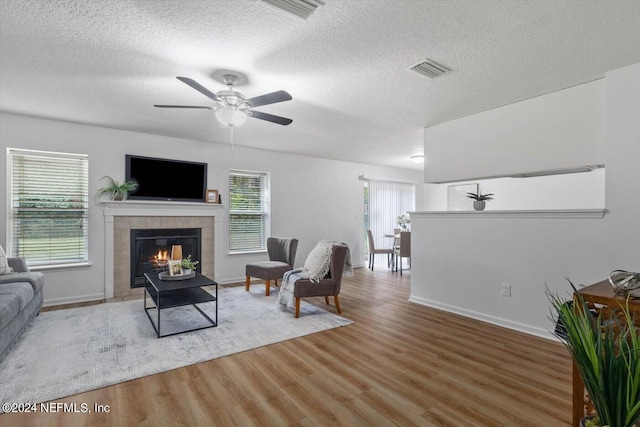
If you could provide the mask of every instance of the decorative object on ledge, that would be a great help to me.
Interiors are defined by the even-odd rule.
[[[207,189],[206,192],[206,202],[209,203],[218,204],[220,200],[219,195],[219,191],[217,190],[211,189]]]
[[[627,297],[636,298],[640,298],[640,273],[629,272],[622,270],[613,270],[609,276],[609,281],[614,289],[615,293]]]
[[[135,190],[138,184],[132,181],[127,181],[123,183],[119,183],[115,180],[107,175],[100,179],[108,181],[106,186],[98,190],[98,195],[101,196],[107,194],[111,195],[111,200],[117,201],[117,200],[121,201],[126,200],[129,192]]]
[[[485,202],[493,199],[493,193],[482,194],[479,188],[476,193],[468,192],[467,197],[474,200],[473,204],[474,210],[479,211],[484,210],[485,206]]]

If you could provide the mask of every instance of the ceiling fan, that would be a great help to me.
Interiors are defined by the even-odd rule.
[[[218,93],[213,93],[194,80],[186,77],[178,77],[176,78],[216,102],[213,106],[162,105],[154,105],[154,107],[163,108],[204,109],[215,110],[215,115],[219,122],[226,126],[233,127],[242,125],[248,117],[254,118],[286,126],[293,122],[287,118],[253,110],[256,107],[292,100],[292,96],[287,92],[282,90],[247,99],[245,96],[238,92],[233,90],[233,86],[238,82],[238,77],[231,74],[226,74],[222,77],[224,82],[228,85],[228,90],[219,91]]]

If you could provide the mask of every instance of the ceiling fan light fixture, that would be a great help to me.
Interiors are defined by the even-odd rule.
[[[424,155],[413,155],[415,156],[410,156],[410,159],[413,163],[420,164],[424,162]]]
[[[244,124],[248,117],[246,113],[240,110],[235,109],[231,108],[226,108],[215,111],[215,115],[218,121],[225,126],[234,127],[240,126]]]

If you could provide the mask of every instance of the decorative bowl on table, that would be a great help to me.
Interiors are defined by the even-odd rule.
[[[172,281],[185,280],[190,279],[195,277],[195,273],[193,270],[192,272],[188,274],[174,275],[170,275],[168,271],[163,271],[158,274],[158,278],[161,280]]]

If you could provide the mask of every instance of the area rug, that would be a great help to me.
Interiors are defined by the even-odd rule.
[[[295,319],[292,310],[282,308],[275,303],[277,292],[268,297],[264,296],[264,287],[254,285],[249,293],[242,287],[223,288],[219,290],[218,327],[200,330],[158,339],[152,326],[144,311],[142,300],[103,304],[79,308],[45,312],[36,317],[0,361],[0,402],[40,403],[118,383],[326,330],[347,325],[353,322],[306,303],[302,302],[300,318]],[[206,325],[206,319],[191,306],[161,310],[162,333]],[[199,304],[203,311],[213,318],[215,311],[213,303]]]

